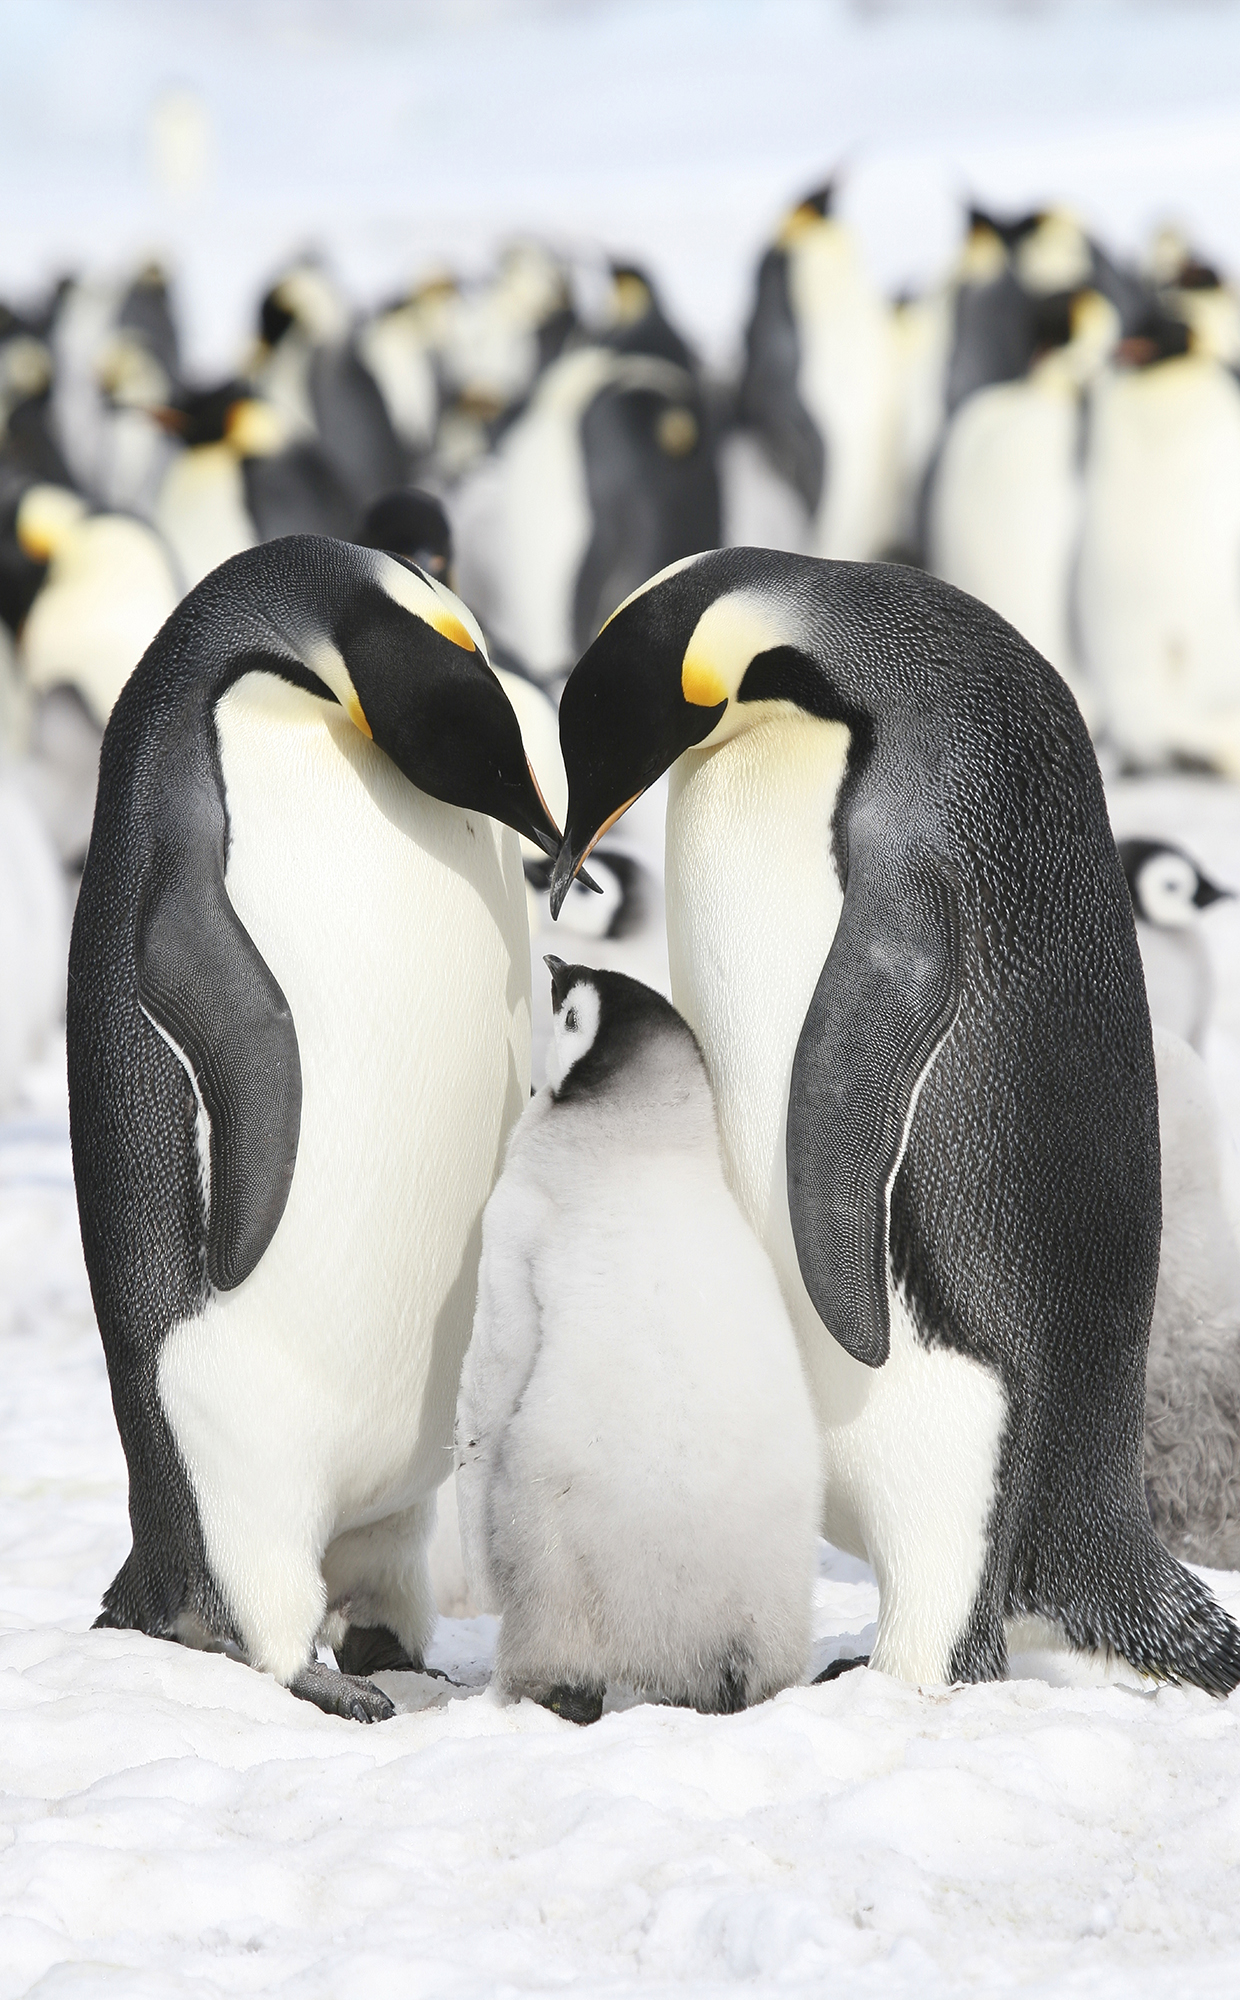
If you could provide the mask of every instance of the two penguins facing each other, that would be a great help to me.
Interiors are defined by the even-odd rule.
[[[726,1185],[712,1093],[694,1034],[667,1000],[631,978],[550,958],[555,1028],[546,1084],[523,1113],[484,1216],[477,1310],[457,1407],[457,1490],[463,1552],[475,1597],[502,1617],[495,1682],[508,1697],[528,1696],[579,1724],[598,1719],[609,1682],[708,1713],[734,1712],[802,1678],[808,1656],[820,1477],[818,1439],[796,1341],[774,1270]]]

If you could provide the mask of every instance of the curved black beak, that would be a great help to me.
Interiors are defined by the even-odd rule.
[[[549,811],[527,758],[528,787],[523,803],[525,811],[525,824],[518,818],[521,808],[515,804],[509,813],[505,814],[508,823],[520,834],[533,841],[545,854],[558,860],[562,844],[560,832]]]
[[[553,919],[557,918],[574,879],[579,879],[592,890],[599,887],[584,871],[583,864],[597,843],[642,795],[643,788],[633,794],[601,824],[583,844],[574,840],[571,824],[572,815],[570,802],[569,822],[557,854],[549,888],[550,909]]]

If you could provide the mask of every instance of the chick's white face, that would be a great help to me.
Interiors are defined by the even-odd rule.
[[[1198,880],[1195,868],[1185,856],[1169,851],[1152,855],[1140,869],[1137,878],[1137,889],[1142,912],[1149,922],[1159,927],[1173,929],[1187,928],[1195,922],[1198,914],[1194,901]]]
[[[553,1039],[547,1056],[547,1080],[553,1089],[559,1089],[572,1068],[591,1048],[597,1035],[600,1015],[600,1000],[597,988],[580,979],[570,990],[560,1008],[553,1016]]]

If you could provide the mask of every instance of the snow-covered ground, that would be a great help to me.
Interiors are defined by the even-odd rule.
[[[708,1718],[613,1697],[601,1723],[583,1731],[527,1703],[505,1707],[486,1690],[494,1620],[442,1620],[430,1661],[460,1685],[415,1674],[380,1677],[401,1712],[372,1729],[322,1715],[243,1666],[131,1634],[88,1630],[102,1590],[126,1552],[125,1478],[76,1230],[60,1043],[28,1078],[23,1104],[0,1135],[0,2000],[265,1995],[454,1996],[783,1993],[923,2000],[954,1993],[1089,1994],[1092,2000],[1232,1996],[1240,1982],[1240,1695],[1222,1703],[1059,1653],[1016,1656],[1006,1685],[920,1690],[868,1672],[794,1690],[743,1716]],[[1240,884],[1240,805],[1224,785],[1170,780],[1112,788],[1117,828],[1180,835],[1218,880]],[[812,1670],[870,1647],[878,1597],[868,1570],[822,1545]],[[1221,989],[1211,1068],[1234,1119],[1240,1111],[1240,909],[1220,905],[1207,928]],[[1240,1574],[1205,1573],[1230,1611],[1240,1616]]]

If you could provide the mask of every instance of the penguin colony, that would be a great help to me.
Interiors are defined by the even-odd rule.
[[[1200,1063],[1213,993],[1199,919],[1225,892],[1165,842],[1111,843],[1087,726],[1107,769],[1240,771],[1239,306],[1230,286],[1169,231],[1129,271],[1063,212],[969,216],[957,267],[920,299],[882,301],[827,185],[794,205],[761,262],[737,380],[709,376],[635,264],[583,274],[538,244],[515,244],[483,283],[438,276],[363,318],[313,259],[291,265],[260,302],[254,346],[224,384],[186,378],[166,278],[152,265],[124,286],[66,280],[44,307],[0,317],[0,917],[20,978],[0,993],[0,1102],[53,1020],[75,890],[68,1040],[82,1233],[131,1477],[133,1544],[100,1619],[239,1654],[324,1708],[367,1721],[391,1712],[369,1673],[419,1664],[435,1611],[425,1561],[481,1263],[481,1302],[458,1428],[463,1538],[478,1594],[506,1611],[500,1682],[588,1721],[612,1678],[716,1710],[762,1697],[804,1671],[807,1578],[796,1494],[821,1480],[816,1526],[874,1563],[883,1596],[875,1666],[928,1681],[996,1675],[1027,1621],[1220,1692],[1240,1678],[1240,1636],[1175,1557],[1232,1563],[1240,1550],[1240,1253],[1227,1152]],[[719,1457],[665,1493],[649,1561],[686,1564],[740,1406],[782,1440],[745,1467],[748,1525],[702,1554],[679,1631],[650,1626],[642,1566],[616,1561],[603,1487],[568,1499],[561,1519],[613,1582],[587,1645],[538,1560],[529,1478],[559,1478],[577,1442],[537,1412],[614,1405],[552,1216],[635,1213],[651,1129],[665,1116],[700,1157],[702,1193],[668,1277],[725,1265],[699,1234],[712,1201],[780,1354],[801,1356],[756,1397],[744,1340],[704,1388],[700,1328],[679,1322],[668,1437],[694,1396],[710,1395]],[[527,1400],[511,1395],[515,1247],[545,1260]],[[529,986],[529,941],[558,941],[553,916],[591,960],[669,983],[680,1013],[619,975],[578,967]],[[669,771],[666,957],[661,869],[622,815]],[[650,1501],[657,1444],[630,1425],[607,1476]],[[617,1149],[591,1209],[573,1149],[598,1162],[593,1121]],[[1091,999],[1029,972],[1091,954]],[[642,1097],[672,1050],[684,1085],[673,1106]],[[654,1362],[638,1342],[625,1393]]]

